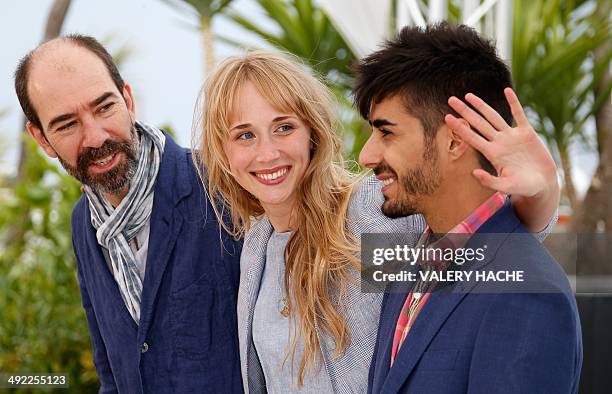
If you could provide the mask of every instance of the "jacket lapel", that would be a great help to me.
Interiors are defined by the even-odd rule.
[[[183,223],[183,218],[180,211],[176,207],[181,200],[192,192],[189,165],[184,149],[175,144],[166,133],[165,147],[156,182],[154,200],[150,221],[150,231],[144,282],[141,303],[141,312],[139,328],[139,341],[144,340],[150,324],[155,301],[160,284]]]
[[[461,294],[435,292],[430,295],[426,305],[420,313],[399,351],[383,385],[381,392],[386,393],[397,393],[400,389],[414,368],[433,338],[437,333],[442,325],[460,301],[465,297],[465,293]],[[389,355],[391,350],[389,346]]]
[[[382,315],[382,319],[380,324],[378,337],[380,342],[377,353],[374,359],[374,374],[371,392],[376,393],[380,392],[383,384],[389,372],[392,347],[396,324],[403,305],[408,294],[404,293],[396,293],[388,294],[386,300],[383,305]]]
[[[254,223],[246,235],[240,261],[240,283],[238,297],[238,319],[240,358],[243,365],[242,371],[245,386],[252,378],[256,379],[261,370],[259,365],[255,365],[256,357],[252,347],[252,326],[254,311],[266,258],[267,243],[272,233],[273,229],[268,219],[264,218]],[[256,384],[252,385],[248,386],[260,386]],[[260,384],[264,384],[263,380]]]

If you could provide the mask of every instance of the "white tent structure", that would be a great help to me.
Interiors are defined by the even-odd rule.
[[[429,0],[427,5],[421,0],[396,0],[396,12],[392,13],[393,2],[389,0],[319,0],[320,4],[357,56],[362,57],[377,49],[378,45],[392,33],[392,26],[402,27],[408,25],[424,26],[428,23],[433,23],[447,19],[448,13],[448,0]],[[500,56],[509,63],[511,54],[512,34],[512,0],[456,0],[461,6],[462,23],[473,27],[482,34],[495,40]],[[395,13],[395,21],[390,20]]]

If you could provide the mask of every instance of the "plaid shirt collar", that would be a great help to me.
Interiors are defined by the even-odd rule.
[[[446,235],[427,246],[428,239],[432,233],[428,225],[421,236],[417,244],[419,246],[424,244],[428,247],[444,249],[445,248],[457,249],[463,247],[474,233],[503,206],[506,200],[506,195],[500,192],[496,192],[478,207],[465,219],[450,230],[447,234],[465,234],[465,237],[457,236],[447,237]]]

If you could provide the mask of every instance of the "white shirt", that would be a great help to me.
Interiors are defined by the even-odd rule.
[[[140,279],[144,284],[144,279],[145,273],[147,256],[148,252],[148,246],[150,230],[150,218],[149,218],[138,233],[137,233],[135,238],[130,242],[130,246],[134,254],[139,275]]]

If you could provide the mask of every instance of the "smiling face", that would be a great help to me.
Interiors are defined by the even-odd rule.
[[[251,81],[246,81],[237,93],[230,119],[228,136],[224,144],[224,150],[232,175],[240,185],[258,199],[267,213],[276,212],[287,212],[295,204],[298,185],[305,173],[310,161],[310,128],[294,114],[279,110],[270,105]]]
[[[137,167],[137,138],[133,127],[134,107],[130,87],[126,84],[122,92],[118,91],[103,62],[93,52],[66,42],[52,42],[33,58],[28,83],[28,93],[42,125],[42,130],[28,121],[28,130],[50,157],[57,157],[68,172],[84,184],[105,193],[117,194],[126,188]]]
[[[385,215],[391,217],[401,217],[424,212],[424,198],[431,195],[439,188],[441,181],[440,171],[439,167],[437,137],[430,140],[425,135],[421,121],[415,117],[407,113],[403,100],[397,95],[372,105],[370,116],[370,122],[372,126],[372,133],[362,150],[360,154],[359,160],[362,165],[372,169],[379,180],[384,181],[382,190],[385,200],[382,210]]]

